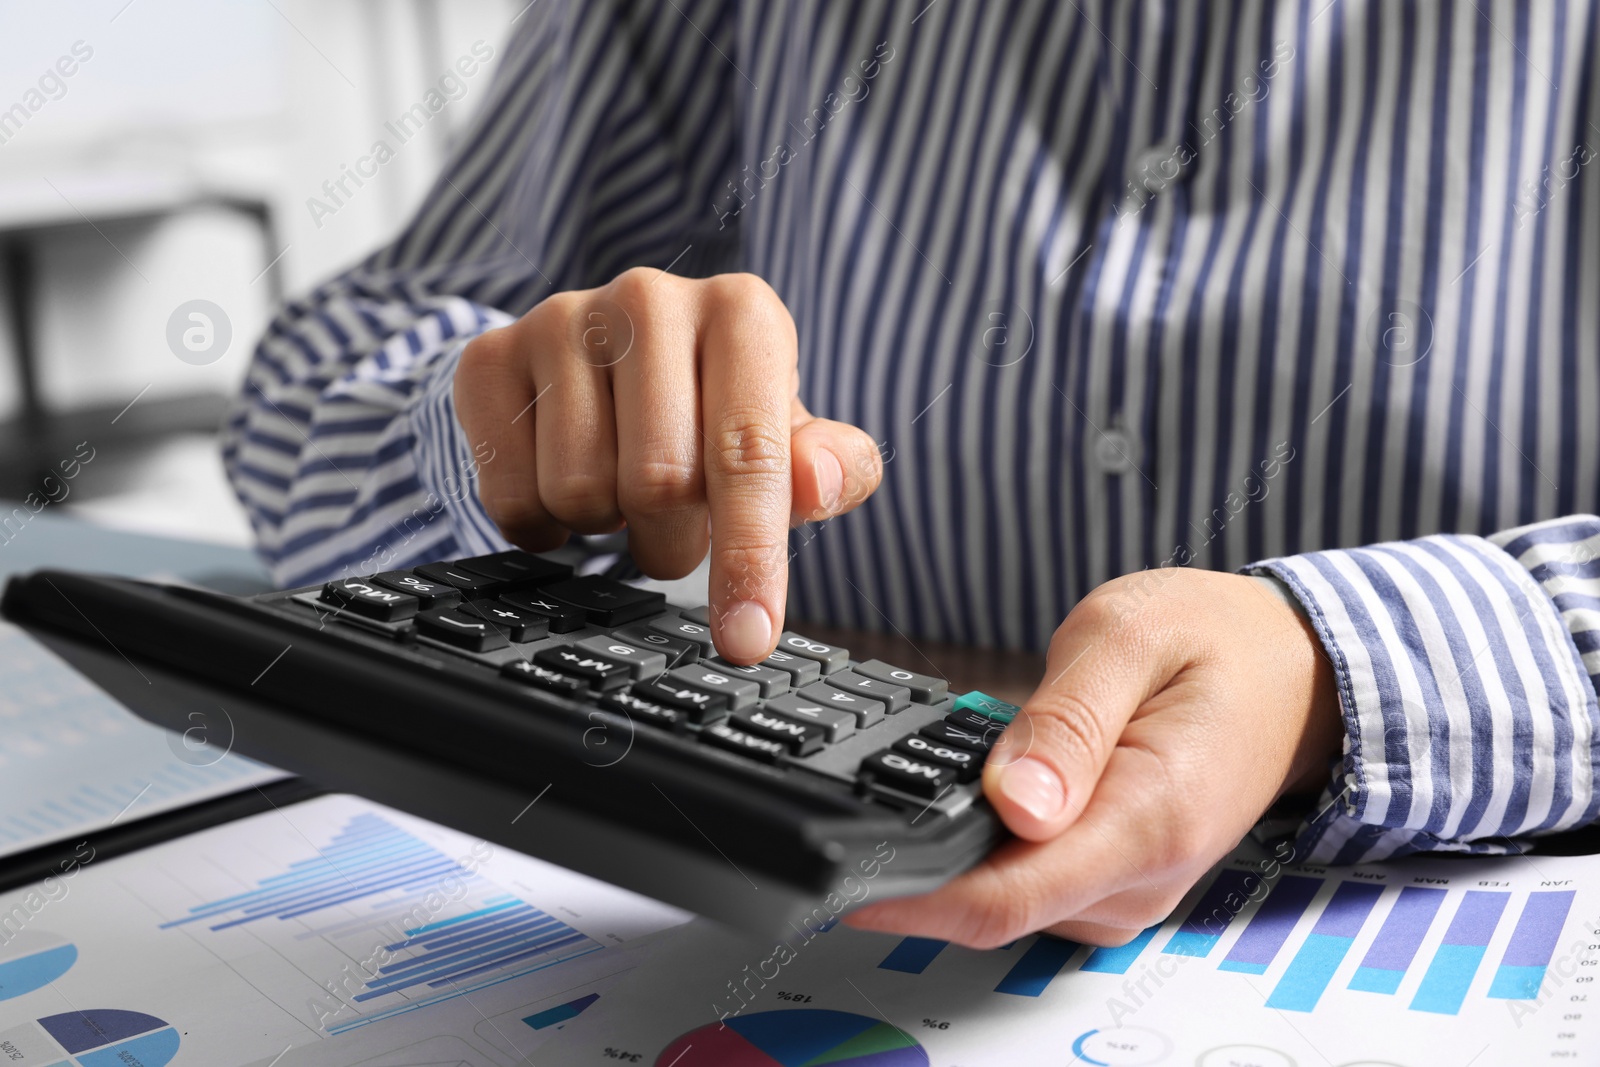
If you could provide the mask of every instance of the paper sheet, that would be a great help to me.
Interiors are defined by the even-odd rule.
[[[247,1067],[410,1067],[414,1065],[501,1067],[528,1062],[529,1054],[563,1026],[605,1002],[616,979],[631,967],[654,934],[688,920],[676,909],[356,798],[339,796],[303,802],[109,861],[84,856],[81,863],[30,889],[0,896],[0,1061],[18,1067]]]
[[[109,825],[184,806],[284,777],[285,773],[228,752],[216,743],[204,744],[202,734],[183,735],[162,730],[137,718],[17,628],[0,622],[0,822],[0,857],[53,841],[75,841]],[[207,724],[209,733],[226,725],[220,720]]]
[[[806,923],[780,944],[756,943],[703,921],[679,931],[612,991],[614,1010],[578,1018],[541,1051],[541,1061],[571,1067],[634,1062],[652,1067],[944,1067],[1163,1064],[1203,1067],[1521,1067],[1541,1063],[1600,1063],[1600,857],[1409,861],[1351,869],[1283,868],[1264,855],[1243,851],[1202,882],[1170,919],[1121,949],[1101,950],[1036,936],[990,952]]]

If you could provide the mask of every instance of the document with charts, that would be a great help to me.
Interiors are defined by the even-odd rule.
[[[655,1067],[1001,1067],[1159,1064],[1192,1067],[1521,1067],[1543,1063],[1600,1063],[1600,858],[1422,859],[1347,869],[1284,868],[1251,847],[1209,874],[1168,920],[1121,948],[1095,949],[1045,936],[981,953],[930,940],[863,933],[828,923],[826,909],[776,944],[755,942],[702,922],[677,931],[612,993],[623,1009],[577,1019],[542,1050],[540,1060],[572,1067],[630,1062]]]
[[[16,1067],[340,1067],[433,1064],[503,1067],[519,1064],[561,1027],[607,1001],[615,979],[633,965],[650,935],[688,920],[688,915],[613,887],[358,799],[337,795],[293,805],[115,859],[86,857],[69,872],[0,898],[0,1061]]]
[[[106,826],[173,809],[285,777],[285,773],[226,751],[226,712],[189,735],[168,732],[141,721],[15,626],[0,623],[0,764],[0,857],[53,841],[75,841]]]

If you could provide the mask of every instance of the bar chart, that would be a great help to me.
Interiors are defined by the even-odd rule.
[[[288,864],[281,872],[259,879],[253,889],[190,907],[184,916],[161,924],[163,929],[199,925],[216,932],[263,923],[298,922],[358,963],[359,984],[347,989],[330,1034],[405,1012],[600,950],[603,945],[548,913],[505,892],[462,864],[376,813],[355,815],[312,856]]]
[[[1457,1016],[1478,983],[1497,930],[1515,921],[1482,997],[1498,1000],[1537,1000],[1574,900],[1576,891],[1536,889],[1524,892],[1386,884],[1380,880],[1286,872],[1270,882],[1252,869],[1224,868],[1201,890],[1181,916],[1144,930],[1123,947],[1091,947],[1043,935],[999,951],[1016,957],[992,990],[1000,995],[1039,998],[1065,973],[1123,975],[1162,956],[1210,961],[1214,972],[1276,977],[1261,1002],[1265,1008],[1303,1013],[1315,1012],[1330,991],[1397,996],[1408,978],[1420,975],[1404,1004],[1409,1011]],[[876,966],[881,970],[921,976],[935,966],[949,947],[944,941],[909,936],[898,941]],[[1366,932],[1365,947],[1352,969],[1345,966]],[[1233,931],[1238,931],[1225,950],[1218,949]]]
[[[1588,1004],[1600,975],[1600,857],[1420,857],[1350,868],[1280,865],[1249,843],[1198,882],[1162,922],[1133,933],[1121,946],[1101,947],[1041,934],[983,951],[927,936],[895,936],[843,926],[794,948],[792,960],[763,962],[756,943],[709,923],[659,950],[603,995],[630,1010],[587,1013],[549,1040],[546,1059],[571,1067],[600,1067],[623,1060],[676,1067],[698,1063],[823,1065],[850,1062],[898,1067],[907,1050],[873,1043],[896,1032],[913,1036],[933,1064],[1057,1067],[1066,1064],[1182,1064],[1188,1067],[1433,1067],[1440,1064],[1511,1067],[1547,1062],[1600,1063],[1600,1015]],[[877,1019],[868,1047],[847,1046],[811,1027],[809,1011],[861,1027]],[[731,1038],[744,1025],[754,1051]],[[799,1035],[787,1043],[764,1035]]]
[[[617,982],[645,953],[644,941],[685,920],[685,914],[572,872],[353,797],[331,794],[90,863],[28,913],[28,889],[0,894],[0,1003],[0,1063],[22,1067],[155,1067],[171,1058],[174,1065],[309,1067],[432,1065],[483,1067],[527,1061],[532,1052],[605,1004]]]

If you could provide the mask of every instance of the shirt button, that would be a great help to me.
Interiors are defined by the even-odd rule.
[[[1137,445],[1131,435],[1119,427],[1114,427],[1098,435],[1093,447],[1093,457],[1096,464],[1103,473],[1121,475],[1133,470],[1137,465]]]
[[[1154,193],[1161,192],[1182,175],[1182,155],[1176,146],[1163,144],[1150,147],[1139,155],[1134,163],[1131,180],[1135,187]]]

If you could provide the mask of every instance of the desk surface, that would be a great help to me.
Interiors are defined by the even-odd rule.
[[[268,573],[252,552],[235,547],[171,539],[109,529],[67,516],[49,506],[35,514],[25,504],[0,500],[0,577],[45,567],[97,571],[133,576],[166,575],[232,592],[268,588]]]

